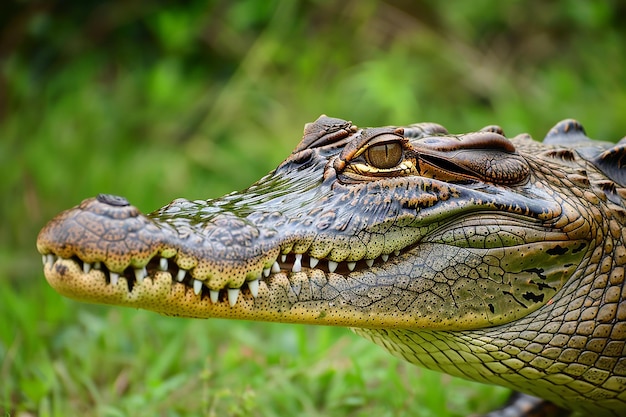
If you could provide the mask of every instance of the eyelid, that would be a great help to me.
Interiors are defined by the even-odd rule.
[[[366,145],[362,147],[355,153],[353,159],[361,155],[371,147],[373,146],[386,144],[388,143],[397,142],[404,150],[405,146],[405,143],[409,141],[405,137],[400,137],[390,133],[385,134],[377,135],[369,141]]]

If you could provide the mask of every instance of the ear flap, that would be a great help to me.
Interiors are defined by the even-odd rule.
[[[559,122],[553,127],[550,130],[543,140],[543,144],[570,146],[583,145],[594,142],[590,138],[586,136],[586,133],[581,123],[574,119],[566,119]]]
[[[622,140],[618,145],[606,150],[598,155],[590,161],[609,178],[622,187],[626,187],[626,143]]]
[[[593,164],[611,180],[622,187],[626,187],[626,136],[616,145],[606,142],[596,141],[591,139],[587,136],[581,123],[573,119],[567,119],[558,123],[548,132],[543,141],[544,144],[574,147],[577,153],[583,158]]]

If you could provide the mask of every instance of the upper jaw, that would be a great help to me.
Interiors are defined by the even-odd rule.
[[[328,308],[338,302],[331,292],[350,275],[385,265],[389,259],[400,255],[400,251],[392,251],[371,259],[337,260],[316,258],[305,252],[297,253],[303,248],[295,238],[279,241],[268,251],[258,251],[266,258],[252,259],[245,269],[245,260],[241,260],[239,272],[243,279],[235,282],[234,273],[202,280],[197,262],[193,267],[188,244],[200,242],[204,237],[193,233],[185,235],[185,228],[177,230],[167,222],[156,222],[151,215],[144,215],[129,204],[118,204],[124,200],[100,196],[62,213],[45,226],[39,235],[37,245],[43,259],[45,275],[51,285],[63,295],[83,301],[145,308],[165,314],[194,317],[234,317],[260,320],[299,321],[321,324],[380,326],[397,319],[393,314],[373,316],[357,306],[346,305],[341,308]],[[220,265],[233,266],[232,256]],[[358,285],[358,280],[352,280],[350,285]]]
[[[275,274],[317,270],[327,274],[333,273],[346,276],[353,272],[370,268],[376,263],[384,263],[392,256],[400,254],[400,249],[389,247],[371,251],[349,252],[349,240],[333,244],[328,239],[315,243],[306,232],[299,238],[294,234],[281,233],[263,224],[269,220],[253,216],[261,225],[256,225],[251,221],[238,218],[231,213],[214,213],[211,220],[205,223],[182,222],[174,223],[168,221],[167,210],[161,210],[159,214],[145,215],[121,197],[100,195],[58,215],[43,228],[38,237],[37,248],[42,255],[47,277],[59,260],[60,264],[76,263],[76,269],[85,279],[102,273],[107,283],[114,286],[124,279],[129,292],[147,278],[153,278],[159,273],[168,273],[173,282],[185,285],[198,297],[205,293],[213,303],[226,298],[231,305],[236,304],[240,290],[244,289],[253,297],[257,296],[260,282]],[[179,200],[178,205],[190,203]],[[169,204],[170,215],[175,212]]]

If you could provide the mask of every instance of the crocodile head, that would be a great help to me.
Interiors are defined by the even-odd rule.
[[[43,256],[46,279],[59,293],[82,301],[140,307],[168,315],[192,317],[217,317],[348,326],[360,328],[385,328],[461,330],[483,328],[514,321],[552,302],[554,297],[577,269],[592,243],[593,222],[570,199],[577,198],[568,187],[576,173],[565,157],[557,168],[533,157],[541,145],[524,136],[511,142],[496,125],[465,135],[451,135],[437,124],[361,129],[343,120],[323,116],[305,127],[303,139],[289,157],[273,171],[243,191],[206,201],[177,200],[146,216],[120,196],[100,195],[58,215],[39,234],[37,248]],[[519,153],[515,146],[523,146],[525,153]]]

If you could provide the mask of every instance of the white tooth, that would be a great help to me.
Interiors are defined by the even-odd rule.
[[[145,277],[147,276],[147,271],[145,267],[141,268],[138,268],[134,269],[135,279],[136,277],[137,282],[142,282]]]
[[[160,258],[159,263],[159,269],[162,271],[167,271],[168,267],[168,260],[165,258]]]
[[[52,254],[48,254],[47,256],[46,254],[46,263],[50,265],[51,266],[55,263],[56,259],[56,256]]]
[[[101,268],[101,262],[98,261],[93,264],[93,269],[100,270]]]
[[[292,272],[301,272],[302,268],[301,266],[302,254],[296,254],[295,257],[294,263],[292,268]]]
[[[259,280],[257,279],[258,280],[249,281],[248,283],[248,287],[250,291],[252,296],[256,298],[258,294],[259,286]]]
[[[319,259],[318,258],[310,257],[310,268],[314,268],[318,265],[319,261]]]
[[[116,285],[118,283],[119,279],[119,274],[114,272],[110,272],[110,281],[112,285]]]
[[[83,264],[83,273],[86,274],[91,270],[93,264],[85,262]]]
[[[47,255],[42,255],[42,263],[45,265],[47,262]]]
[[[270,274],[270,270],[271,272],[270,268],[265,268],[263,271],[263,273],[264,277],[268,277]]]
[[[202,285],[203,285],[202,281],[194,279],[193,282],[193,289],[195,294],[198,295],[199,295],[202,289]]]
[[[338,267],[338,263],[337,262],[331,261],[329,259],[328,264],[328,268],[330,272],[334,272],[337,268]]]
[[[357,262],[348,262],[347,265],[349,270],[352,271],[355,269],[356,263]]]
[[[374,259],[367,259],[365,262],[368,267],[372,267],[374,263]]]
[[[401,255],[400,254],[400,252],[401,251],[398,250],[394,251],[394,255],[397,256]]]
[[[274,262],[271,268],[271,272],[274,273],[279,273],[281,269],[280,268],[280,264],[279,266],[278,262]]]
[[[217,303],[219,298],[219,291],[211,290],[210,291],[210,299],[212,303]]]
[[[286,254],[282,254],[281,257],[281,262],[284,263],[286,262],[287,256]]]
[[[381,256],[382,260],[385,262],[389,259],[389,255],[388,254],[384,254],[382,255]]]
[[[178,282],[182,282],[184,280],[187,271],[183,269],[179,269],[178,273],[177,274],[176,279]]]
[[[228,288],[227,291],[229,304],[232,308],[236,303],[240,292],[239,288]]]

